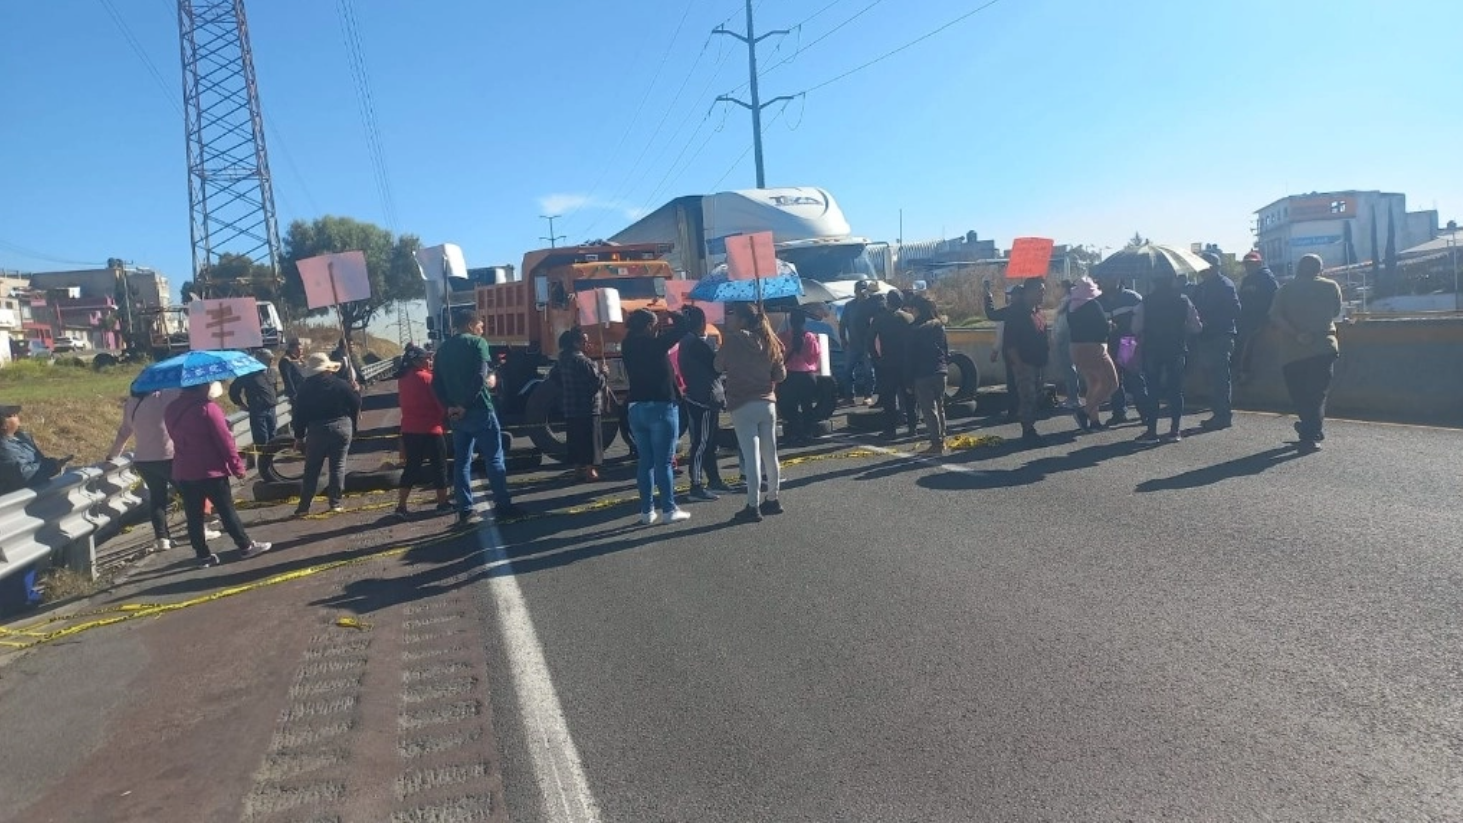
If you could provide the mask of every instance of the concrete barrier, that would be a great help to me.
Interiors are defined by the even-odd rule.
[[[1341,353],[1328,404],[1328,413],[1339,417],[1463,426],[1463,318],[1372,319],[1340,325],[1338,332]],[[1270,330],[1257,343],[1251,363],[1252,382],[1234,389],[1234,403],[1239,408],[1290,412],[1291,405],[1281,372],[1277,339]],[[1202,381],[1192,380],[1195,398],[1203,399],[1206,393]]]
[[[1331,415],[1361,419],[1463,426],[1463,317],[1373,318],[1339,325],[1341,354],[1328,406]],[[1252,382],[1234,389],[1235,408],[1285,412],[1292,409],[1281,372],[1278,343],[1272,330],[1257,341],[1251,363]],[[951,350],[969,355],[980,368],[983,387],[1004,384],[1004,368],[989,361],[996,335],[992,328],[952,328],[947,330]],[[1192,363],[1185,393],[1196,401],[1207,401],[1207,385]]]

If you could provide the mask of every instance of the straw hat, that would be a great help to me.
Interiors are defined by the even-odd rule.
[[[301,371],[307,378],[326,372],[336,372],[341,368],[341,364],[332,360],[327,353],[319,352],[310,354]]]

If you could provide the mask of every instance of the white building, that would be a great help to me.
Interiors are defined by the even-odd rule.
[[[1271,268],[1279,275],[1290,274],[1301,257],[1311,253],[1321,256],[1328,268],[1385,258],[1389,226],[1395,231],[1394,249],[1399,252],[1436,238],[1440,229],[1436,210],[1407,212],[1405,194],[1353,190],[1348,191],[1294,195],[1276,201],[1257,210],[1257,247]]]

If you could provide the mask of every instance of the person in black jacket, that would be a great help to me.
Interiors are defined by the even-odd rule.
[[[1192,301],[1204,326],[1194,343],[1193,356],[1202,372],[1206,375],[1212,416],[1200,422],[1205,431],[1228,429],[1232,424],[1232,371],[1238,320],[1241,308],[1238,292],[1233,282],[1221,272],[1222,261],[1215,252],[1205,252],[1201,255],[1211,266],[1200,274],[1201,281],[1192,291]]]
[[[1157,430],[1160,401],[1167,400],[1171,428],[1165,438],[1174,442],[1181,439],[1181,420],[1184,409],[1184,379],[1189,338],[1201,330],[1200,318],[1193,304],[1179,289],[1175,275],[1158,275],[1154,281],[1154,289],[1134,313],[1131,329],[1141,342],[1141,353],[1146,389],[1137,399],[1146,430],[1137,439],[1141,442],[1156,442],[1159,438]]]
[[[236,378],[231,383],[228,396],[234,405],[247,410],[254,445],[249,454],[251,463],[255,454],[272,440],[276,433],[277,380],[278,374],[273,367],[274,354],[266,349],[259,349],[253,355],[265,366],[264,370]]]
[[[601,366],[585,354],[586,335],[580,327],[564,331],[559,340],[560,351],[556,371],[560,385],[569,462],[575,466],[578,479],[590,482],[599,480],[598,468],[603,462],[603,438],[601,426],[604,394],[608,384],[606,375]]]
[[[1251,251],[1242,258],[1246,274],[1239,287],[1240,310],[1237,325],[1235,368],[1235,382],[1243,386],[1251,379],[1251,364],[1255,344],[1269,323],[1269,315],[1276,294],[1279,288],[1278,282],[1258,251]]]
[[[1005,322],[1002,336],[1003,354],[1015,373],[1019,401],[1019,413],[1024,441],[1033,446],[1043,442],[1035,427],[1043,371],[1049,360],[1049,344],[1045,318],[1041,311],[1046,291],[1045,281],[1040,278],[1028,278],[1023,283],[1018,301],[999,309],[995,307],[990,281],[984,281],[984,310],[989,319]]]
[[[1112,327],[1108,314],[1100,303],[1101,290],[1091,278],[1083,277],[1075,284],[1068,303],[1067,319],[1070,359],[1080,373],[1087,388],[1084,406],[1073,413],[1079,426],[1082,430],[1095,430],[1105,428],[1100,419],[1100,407],[1118,389],[1119,381],[1115,366],[1107,350],[1107,343]]]
[[[680,395],[668,353],[683,337],[674,321],[657,332],[658,316],[648,309],[638,309],[626,318],[626,336],[622,344],[622,361],[629,383],[627,396],[631,428],[637,451],[637,481],[640,500],[640,523],[648,526],[663,521],[668,524],[682,522],[690,518],[690,513],[679,508],[675,500],[672,461],[679,436],[679,409]],[[652,485],[659,492],[658,501],[652,498]]]
[[[293,404],[298,394],[298,389],[304,378],[300,371],[304,361],[303,345],[298,338],[291,338],[287,343],[284,355],[280,361],[278,369],[285,394]]]
[[[342,484],[346,460],[355,424],[361,408],[361,399],[357,390],[335,373],[341,369],[341,364],[333,361],[325,353],[315,353],[308,358],[302,372],[304,378],[293,413],[292,423],[297,435],[296,448],[305,454],[300,501],[295,512],[296,517],[307,515],[318,487],[322,467],[329,458],[329,474],[326,490],[330,512],[342,512]]]
[[[681,338],[678,355],[680,373],[686,387],[682,404],[688,418],[691,449],[689,459],[690,498],[705,501],[717,499],[716,491],[730,492],[730,488],[721,477],[717,460],[720,415],[725,406],[724,377],[715,369],[715,351],[707,334],[707,319],[703,310],[696,306],[687,306],[683,312],[686,334]]]
[[[928,432],[930,444],[925,451],[932,456],[945,453],[946,421],[944,405],[947,382],[949,354],[948,340],[943,322],[937,313],[935,305],[925,296],[917,295],[909,301],[914,314],[914,323],[907,349],[907,367]]]
[[[906,354],[913,317],[910,313],[903,311],[903,295],[896,290],[884,295],[885,306],[874,314],[869,342],[869,353],[874,361],[879,403],[884,413],[884,439],[897,438],[897,428],[902,416],[912,437],[916,432],[919,411],[915,408],[913,387],[906,372]]]

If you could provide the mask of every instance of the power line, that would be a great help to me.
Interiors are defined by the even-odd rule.
[[[850,24],[880,4],[884,0],[874,0],[845,20],[807,44],[800,47],[789,56],[759,72],[759,76],[763,76],[782,66],[792,62],[801,54],[813,48],[837,32]]]
[[[386,221],[393,232],[397,227],[397,216],[379,130],[376,119],[367,68],[352,0],[339,0],[338,9],[348,62],[356,92],[366,138],[368,153],[376,179],[377,188]]]
[[[143,48],[111,0],[100,0],[101,4],[109,14],[125,40],[142,63],[179,117],[183,117],[183,111],[174,94],[176,87],[169,85],[155,64]]]
[[[694,3],[688,1],[673,33],[667,42],[666,48],[647,88],[630,119],[630,123],[635,123],[643,110],[662,74],[692,8]],[[618,139],[605,162],[601,166],[601,171],[595,182],[590,188],[583,203],[570,209],[566,217],[570,217],[586,204],[590,203],[607,173],[613,159],[624,144],[632,129],[620,129],[620,134]],[[699,63],[707,48],[704,43],[702,49],[691,69],[686,74],[670,106],[674,105],[689,78],[690,74]],[[653,138],[640,153],[626,178],[632,178],[635,170],[653,140]],[[652,134],[658,133],[658,125],[656,130],[652,130]]]
[[[752,150],[752,146],[748,146],[725,172],[709,187],[713,191],[718,189],[723,181],[735,171],[745,160],[747,156]],[[762,128],[763,133],[782,117],[791,101],[786,101],[782,106]]]
[[[37,260],[64,265],[73,265],[97,267],[101,268],[104,264],[91,261],[79,261],[62,258],[37,251],[5,241],[0,240],[0,250],[5,250],[27,259]]]
[[[920,43],[997,4],[1001,0],[987,0],[989,1],[976,8],[909,42],[879,56],[867,62],[805,90],[801,94],[807,94],[824,88],[883,61]]]

